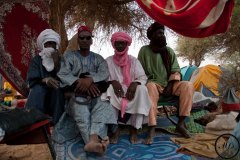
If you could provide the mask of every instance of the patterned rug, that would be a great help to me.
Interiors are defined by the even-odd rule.
[[[145,137],[144,133],[139,136],[139,140],[137,144],[131,144],[129,140],[129,135],[124,134],[121,135],[118,144],[110,144],[106,153],[104,156],[98,156],[94,154],[85,153],[83,149],[84,145],[82,139],[80,138],[69,141],[63,144],[56,144],[54,145],[57,155],[57,160],[79,160],[79,159],[83,160],[87,159],[88,160],[95,160],[93,159],[100,160],[173,160],[171,159],[178,160],[193,160],[191,159],[199,160],[206,160],[205,158],[197,157],[182,154],[175,152],[179,145],[174,144],[170,139],[171,135],[157,135],[154,139],[154,143],[151,145],[144,145],[142,142]]]
[[[15,89],[23,95],[26,96],[28,95],[27,90],[28,92],[26,81],[27,72],[29,63],[32,57],[37,53],[36,44],[36,40],[39,33],[44,29],[48,27],[48,5],[47,0],[36,0],[31,2],[11,1],[1,1],[0,4],[0,62],[1,66],[0,68],[0,72],[3,76],[8,81],[13,85]]]
[[[92,154],[87,153],[83,150],[84,146],[83,140],[79,137],[70,141],[65,142],[61,143],[54,143],[54,147],[57,155],[57,160],[79,160],[79,159],[83,160],[87,159],[88,160],[94,159],[105,160],[146,160],[150,159],[161,160],[166,160],[170,159],[179,160],[197,160],[205,158],[195,157],[191,156],[182,154],[176,152],[178,145],[174,144],[170,139],[174,135],[164,134],[160,132],[156,132],[156,135],[154,139],[154,143],[151,145],[145,145],[142,143],[146,136],[147,127],[145,127],[139,131],[138,140],[138,144],[131,144],[129,140],[128,128],[126,126],[121,129],[121,135],[117,144],[110,144],[105,155],[103,156],[99,156]],[[199,133],[204,131],[204,128],[200,125],[195,123],[193,119],[203,116],[207,111],[202,110],[200,111],[191,113],[191,116],[187,119],[187,123],[188,129],[191,133]],[[171,123],[167,124],[169,122],[163,122],[168,120],[161,119],[161,124],[165,123],[165,126],[160,127],[166,127],[167,130],[173,131],[175,127]]]

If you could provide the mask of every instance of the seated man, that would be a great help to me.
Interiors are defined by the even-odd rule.
[[[45,113],[53,117],[52,121],[54,125],[57,123],[64,110],[64,101],[65,103],[63,92],[59,87],[59,80],[56,75],[59,69],[60,65],[60,54],[57,49],[59,48],[60,42],[60,35],[51,29],[46,29],[40,33],[37,39],[37,46],[41,52],[36,55],[31,61],[28,72],[27,77],[27,81],[30,88],[30,91],[25,107],[30,108],[36,108]]]
[[[74,93],[66,106],[66,111],[75,121],[85,144],[84,150],[88,152],[92,152],[102,154],[106,151],[109,141],[107,135],[108,129],[107,124],[117,124],[113,109],[110,104],[110,103],[102,101],[99,96],[101,95],[100,90],[95,83],[107,80],[109,75],[107,64],[103,57],[89,50],[92,43],[92,31],[86,26],[80,26],[78,29],[78,40],[79,50],[72,51],[64,54],[64,56],[58,76],[61,80],[61,87],[68,87],[72,88]],[[90,95],[92,97],[89,102]]]
[[[147,81],[147,78],[143,69],[139,61],[135,57],[128,55],[128,49],[132,41],[132,39],[127,33],[123,32],[117,32],[112,35],[111,42],[114,49],[115,54],[107,58],[106,61],[107,61],[110,74],[109,80],[110,84],[111,84],[106,93],[102,94],[102,99],[109,99],[116,112],[116,117],[121,111],[121,117],[119,116],[120,119],[128,118],[124,121],[128,124],[132,126],[130,132],[130,139],[131,143],[136,143],[137,139],[137,129],[141,128],[143,123],[147,123],[148,117],[149,112],[151,104],[147,89],[145,85]],[[111,140],[112,143],[116,143],[119,135],[119,128],[114,134]],[[118,119],[118,121],[122,121]]]
[[[174,95],[179,96],[180,101],[179,108],[179,118],[176,130],[180,132],[184,137],[190,137],[190,136],[185,126],[184,120],[188,115],[189,117],[192,106],[192,99],[194,91],[193,86],[191,82],[184,81],[180,81],[181,79],[180,68],[176,56],[174,52],[171,48],[166,46],[166,39],[164,33],[164,26],[156,22],[148,28],[147,32],[147,36],[150,40],[150,44],[142,47],[139,53],[138,58],[142,65],[148,78],[147,88],[151,99],[152,105],[149,115],[149,123],[148,121],[149,130],[148,137],[145,143],[150,144],[152,143],[155,132],[156,121],[158,100],[160,95],[163,94],[167,96]]]

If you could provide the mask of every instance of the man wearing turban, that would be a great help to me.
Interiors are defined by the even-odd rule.
[[[60,55],[57,49],[59,48],[60,42],[60,35],[51,29],[44,29],[39,35],[37,39],[37,46],[40,51],[31,61],[28,72],[27,77],[27,81],[30,88],[30,91],[26,105],[27,108],[36,108],[45,113],[52,116],[52,120],[53,124],[57,123],[64,110],[64,98],[62,90],[59,87],[59,80],[56,74],[58,72],[60,64]]]
[[[112,35],[111,40],[112,45],[114,49],[114,55],[107,58],[106,61],[107,61],[110,74],[109,81],[111,85],[109,87],[106,93],[102,94],[102,99],[109,100],[114,108],[116,113],[116,117],[119,117],[117,121],[125,123],[128,125],[131,125],[130,134],[130,139],[131,143],[137,143],[137,129],[142,128],[142,124],[147,123],[149,111],[151,104],[147,89],[145,85],[147,81],[147,78],[143,69],[138,59],[128,54],[128,50],[130,45],[131,45],[132,39],[127,33],[123,32],[117,32]],[[119,135],[119,128],[113,135],[111,139],[111,143],[116,143]]]
[[[144,142],[147,144],[151,144],[155,133],[158,100],[160,95],[168,96],[173,95],[179,96],[179,118],[178,123],[176,127],[176,131],[177,131],[185,137],[190,137],[190,136],[185,126],[184,119],[191,114],[190,113],[192,106],[192,99],[194,91],[193,86],[191,82],[184,81],[180,81],[181,79],[180,68],[176,56],[174,52],[171,48],[167,46],[166,39],[164,32],[164,26],[155,21],[148,29],[147,32],[147,36],[151,43],[142,47],[139,52],[138,58],[142,65],[148,78],[147,88],[151,99],[152,104],[149,115],[149,120],[148,124],[149,128],[148,139]]]
[[[66,111],[75,121],[85,144],[84,150],[88,152],[92,152],[102,154],[106,151],[109,140],[107,136],[108,128],[108,124],[115,124],[117,123],[116,119],[114,115],[114,111],[109,102],[101,101],[100,96],[101,95],[100,90],[95,83],[102,82],[107,80],[109,76],[108,67],[106,62],[102,56],[89,50],[92,43],[92,32],[90,28],[86,26],[80,26],[78,29],[78,42],[79,50],[71,51],[65,53],[61,65],[60,71],[58,72],[58,76],[61,80],[61,87],[69,87],[73,88],[73,94],[70,99],[66,106]],[[89,102],[89,96],[91,97]]]

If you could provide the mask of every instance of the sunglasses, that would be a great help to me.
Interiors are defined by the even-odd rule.
[[[83,39],[89,40],[93,37],[91,36],[82,36],[84,37],[79,37],[80,40],[85,40]]]

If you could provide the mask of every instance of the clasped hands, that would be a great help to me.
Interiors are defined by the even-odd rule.
[[[93,82],[93,79],[90,77],[86,77],[84,78],[79,78],[79,79],[75,81],[75,87],[74,92],[77,94],[87,93],[89,95],[93,97],[95,97],[100,96],[100,92],[101,93],[99,89],[97,87]]]
[[[172,80],[168,82],[168,84],[164,89],[162,95],[168,97],[172,95],[173,90],[173,86],[176,81],[179,81],[177,80]]]
[[[125,97],[130,101],[134,98],[136,90],[136,89],[139,84],[138,82],[132,82],[129,86],[125,95],[124,96],[124,92],[120,83],[118,82],[120,81],[113,80],[112,82],[111,80],[112,87],[113,85],[114,92],[117,97]]]

